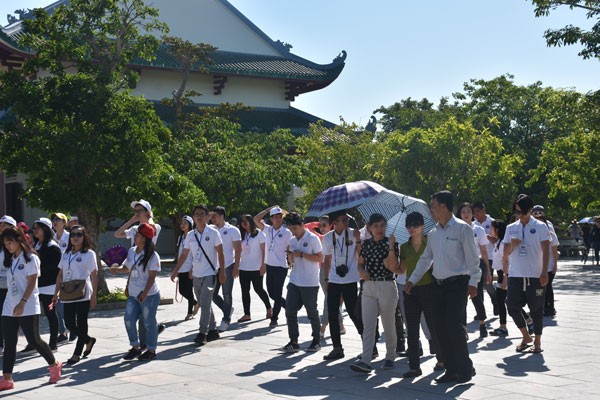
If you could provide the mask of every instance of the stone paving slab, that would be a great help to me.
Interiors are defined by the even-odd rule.
[[[322,343],[323,349],[316,353],[281,354],[278,349],[289,341],[283,314],[277,328],[269,329],[262,304],[252,292],[252,321],[244,324],[233,323],[229,331],[222,334],[222,338],[199,349],[190,344],[197,332],[198,319],[183,321],[187,307],[182,303],[159,306],[158,318],[168,326],[160,337],[157,360],[147,363],[122,361],[121,357],[129,348],[123,321],[123,310],[93,311],[90,317],[90,334],[98,339],[92,355],[74,366],[64,368],[62,381],[55,385],[47,384],[48,372],[43,359],[37,355],[18,358],[15,368],[15,389],[1,393],[15,399],[59,398],[64,399],[230,399],[342,399],[349,400],[370,398],[385,399],[558,399],[575,398],[579,400],[600,399],[599,359],[600,321],[596,314],[600,307],[600,268],[581,265],[577,260],[559,261],[559,273],[554,283],[558,314],[555,319],[546,318],[543,340],[544,354],[518,354],[513,351],[519,341],[518,330],[509,320],[509,338],[478,338],[477,321],[468,325],[470,334],[469,347],[477,374],[469,384],[450,386],[433,384],[435,358],[428,354],[426,343],[422,366],[424,375],[415,379],[402,379],[400,375],[408,369],[405,358],[397,358],[395,370],[381,370],[382,358],[373,361],[375,372],[369,376],[352,372],[348,367],[361,351],[361,341],[347,316],[344,320],[348,334],[341,336],[347,358],[330,362],[321,358],[332,349],[328,333]],[[301,348],[306,348],[310,342],[310,327],[302,309],[299,314]],[[163,271],[158,279],[164,296],[174,296],[175,287],[168,278],[168,271]],[[240,290],[237,281],[234,287],[234,322],[242,315]],[[74,343],[59,347],[56,357],[63,362],[70,357]],[[108,280],[110,287],[124,287],[125,278],[110,276]],[[497,327],[498,322],[496,317],[489,319],[489,328]],[[47,327],[42,317],[42,336],[47,339]],[[469,322],[474,314],[474,308],[468,305]],[[385,353],[384,344],[379,343],[380,354]],[[215,307],[217,319],[223,315]],[[492,309],[486,296],[486,308]]]

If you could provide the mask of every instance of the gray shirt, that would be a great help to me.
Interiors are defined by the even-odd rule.
[[[481,271],[479,267],[479,259],[473,237],[473,232],[470,226],[463,221],[452,216],[444,228],[438,223],[435,227],[428,235],[428,241],[424,252],[417,263],[416,267],[409,280],[413,285],[421,279],[424,274],[431,266],[433,261],[432,273],[435,279],[444,279],[458,275],[470,275],[469,286],[476,287],[481,277]]]

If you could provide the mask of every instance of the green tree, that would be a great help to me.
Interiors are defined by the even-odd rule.
[[[532,3],[535,7],[534,11],[536,17],[547,16],[554,10],[559,7],[567,7],[572,10],[576,9],[585,11],[587,19],[591,20],[594,24],[591,29],[587,30],[572,25],[568,25],[559,29],[550,29],[544,32],[544,36],[547,42],[548,46],[559,46],[557,47],[572,45],[579,43],[583,48],[578,54],[585,59],[593,58],[600,59],[600,2],[597,0],[564,0],[560,1],[552,0],[532,0]]]
[[[169,215],[182,201],[202,195],[187,178],[177,173],[163,158],[162,144],[171,140],[170,132],[158,118],[150,104],[143,99],[131,95],[126,88],[138,77],[127,65],[135,58],[148,58],[155,54],[159,42],[154,36],[139,31],[165,30],[164,25],[157,21],[157,10],[146,6],[141,0],[73,0],[50,15],[36,9],[34,19],[25,21],[25,32],[21,43],[31,50],[33,57],[26,60],[22,70],[6,72],[0,75],[0,108],[11,110],[2,119],[0,146],[5,154],[0,160],[0,168],[9,173],[21,172],[27,174],[28,189],[25,195],[29,204],[48,210],[75,210],[96,243],[102,220],[129,212],[128,205],[132,199],[143,197],[158,205],[158,211]],[[107,290],[100,270],[101,280],[100,290]]]
[[[427,200],[433,192],[443,189],[451,190],[457,197],[459,201],[473,201],[477,199],[484,199],[487,207],[494,215],[505,215],[517,188],[512,180],[522,160],[516,155],[503,155],[503,148],[501,140],[493,136],[488,129],[476,130],[470,122],[461,123],[452,117],[445,122],[430,129],[414,128],[407,132],[392,132],[385,144],[381,170],[383,177],[381,183],[385,186],[401,192]]]

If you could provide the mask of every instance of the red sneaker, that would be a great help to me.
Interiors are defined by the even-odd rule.
[[[0,391],[13,389],[14,387],[14,381],[10,380],[6,380],[3,378],[1,378],[0,381]]]
[[[62,366],[62,362],[58,362],[49,367],[50,376],[49,383],[53,384],[58,382],[60,380],[61,376]]]

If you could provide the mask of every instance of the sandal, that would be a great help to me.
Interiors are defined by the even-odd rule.
[[[74,355],[66,361],[66,364],[71,365],[73,365],[79,362],[81,357],[77,356]]]
[[[247,321],[251,321],[251,319],[250,315],[245,315],[243,316],[237,320],[238,323],[247,322]]]
[[[516,347],[515,351],[519,353],[525,352],[527,350],[533,346],[532,344],[526,343],[522,343]]]
[[[544,350],[538,347],[533,346],[525,351],[524,352],[524,353],[533,354],[538,354],[543,352]]]

